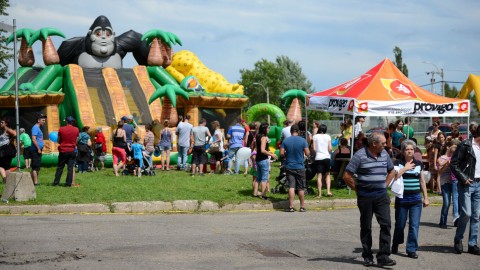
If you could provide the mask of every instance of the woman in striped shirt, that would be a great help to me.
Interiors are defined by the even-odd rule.
[[[416,144],[411,140],[404,140],[401,145],[402,157],[394,162],[396,174],[395,180],[403,176],[404,188],[403,196],[397,197],[395,201],[395,226],[391,253],[394,254],[398,253],[398,246],[404,242],[404,230],[406,225],[407,217],[409,220],[409,225],[406,246],[407,256],[414,259],[418,258],[417,252],[418,248],[418,236],[422,207],[427,207],[429,204],[426,186],[422,172],[422,161],[414,160],[414,151]],[[421,195],[423,192],[423,200]]]

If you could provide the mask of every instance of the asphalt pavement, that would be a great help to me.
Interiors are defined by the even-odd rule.
[[[274,209],[261,209],[210,211],[178,211],[151,213],[111,213],[55,214],[10,214],[0,216],[0,269],[277,269],[363,269],[359,236],[359,212],[355,206],[325,210],[310,207],[306,213],[288,213]],[[404,245],[400,246],[398,255],[391,255],[397,262],[396,269],[477,269],[480,257],[469,254],[453,254],[453,239],[455,228],[442,229],[438,227],[440,206],[430,206],[423,210],[420,232],[419,259],[406,258]],[[373,247],[375,252],[378,247],[378,225],[374,222]],[[392,218],[395,212],[392,206]]]

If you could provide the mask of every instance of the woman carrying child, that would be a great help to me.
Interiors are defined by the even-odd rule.
[[[213,121],[212,124],[213,130],[214,128],[214,133],[211,139],[212,144],[213,143],[219,143],[219,152],[209,153],[213,156],[215,160],[215,173],[220,173],[221,171],[221,162],[223,153],[222,149],[224,148],[223,145],[224,144],[223,139],[223,135],[221,130],[219,121]]]

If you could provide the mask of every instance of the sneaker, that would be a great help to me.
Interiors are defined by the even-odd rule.
[[[469,246],[468,249],[468,253],[476,255],[480,255],[480,249],[479,247],[475,245],[476,246]]]
[[[286,208],[285,212],[295,212],[295,209],[292,207],[291,207],[287,209]]]
[[[302,206],[299,210],[299,212],[306,212],[306,209],[303,207]]]
[[[418,259],[418,254],[415,252],[408,252],[407,255],[409,258]]]
[[[454,247],[455,253],[460,254],[463,252],[463,245],[461,240],[455,240],[454,243]]]
[[[454,227],[458,227],[459,219],[459,217],[456,217],[453,221]]]
[[[377,265],[382,267],[385,266],[392,266],[396,265],[396,261],[394,260],[393,260],[387,256],[385,256],[385,257],[381,259],[377,259]]]
[[[373,258],[364,258],[363,266],[368,267],[373,266],[374,264]]]
[[[446,224],[441,224],[438,226],[442,229],[447,229],[448,228]]]

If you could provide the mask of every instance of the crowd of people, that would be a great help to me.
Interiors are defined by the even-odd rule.
[[[360,213],[360,236],[363,249],[364,266],[373,266],[372,237],[372,218],[375,214],[380,227],[379,250],[377,254],[377,266],[392,266],[397,263],[389,255],[399,253],[399,245],[404,243],[405,239],[404,231],[408,221],[408,231],[406,242],[406,253],[409,258],[418,259],[419,230],[422,208],[429,205],[426,181],[425,176],[430,175],[430,191],[443,195],[443,203],[439,220],[439,228],[447,229],[448,208],[453,204],[453,224],[456,228],[454,239],[454,249],[457,254],[464,252],[462,242],[467,225],[471,225],[468,240],[468,253],[480,255],[480,250],[477,245],[479,224],[480,206],[480,166],[476,166],[476,156],[480,156],[480,129],[476,123],[470,124],[468,136],[462,141],[458,129],[459,123],[451,124],[452,134],[445,134],[439,130],[440,121],[434,121],[432,130],[425,135],[426,158],[428,162],[424,165],[423,161],[424,157],[415,140],[410,117],[404,120],[398,120],[384,132],[375,132],[367,136],[365,144],[355,152],[344,173],[344,179],[348,186],[356,191],[357,203]],[[395,195],[395,222],[393,236],[391,236],[390,199],[386,188],[391,185]],[[394,191],[393,186],[402,186]]]

